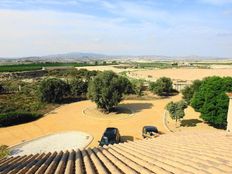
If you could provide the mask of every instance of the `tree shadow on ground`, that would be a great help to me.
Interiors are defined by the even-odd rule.
[[[58,103],[61,104],[68,104],[81,101],[86,100],[86,98],[84,97],[66,97],[68,98],[64,98],[61,102]]]
[[[198,123],[200,123],[204,122],[198,119],[189,119],[187,120],[182,120],[180,126],[185,127],[193,127],[197,126]]]
[[[119,114],[132,114],[133,112],[128,108],[120,106],[118,106],[113,108],[112,108],[110,112],[112,113]]]
[[[179,94],[179,91],[178,91],[174,89],[169,93],[164,93],[158,97],[162,98],[160,99],[164,99],[169,98],[175,96]]]
[[[160,135],[162,135],[166,133],[162,131],[158,131]]]
[[[120,140],[122,143],[129,141],[134,141],[134,137],[132,136],[122,136],[121,135]]]
[[[153,104],[151,103],[128,103],[124,104],[120,104],[119,107],[125,107],[130,109],[130,111],[131,109],[133,113],[139,112],[145,109],[149,109],[153,107]]]

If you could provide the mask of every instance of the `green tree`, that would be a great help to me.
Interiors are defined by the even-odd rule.
[[[142,96],[143,95],[144,85],[144,81],[142,80],[132,80],[131,82],[133,90],[133,94],[134,93],[139,96]]]
[[[171,118],[176,120],[176,123],[185,116],[184,108],[185,110],[187,107],[187,103],[183,100],[182,100],[178,102],[173,102],[173,101],[167,104],[166,109],[168,110],[171,117]]]
[[[70,89],[71,95],[77,97],[86,95],[88,87],[88,82],[83,80],[79,78],[75,78],[77,79],[73,79],[70,83]]]
[[[94,61],[94,65],[98,66],[96,65],[98,65],[98,61]]]
[[[107,112],[111,112],[110,111],[113,107],[117,106],[122,99],[123,94],[127,93],[129,88],[128,85],[128,80],[124,77],[119,77],[118,75],[111,71],[104,71],[104,72],[97,75],[94,79],[90,81],[88,88],[88,97],[97,104],[97,107],[102,109]]]
[[[42,81],[39,87],[39,90],[41,94],[41,100],[45,102],[52,103],[54,103],[61,102],[69,90],[69,88],[67,84],[62,80],[54,78],[50,78],[52,79],[47,79]]]
[[[98,73],[98,71],[92,70],[94,71],[89,71],[86,69],[79,69],[77,72],[77,77],[84,78],[82,79],[88,80],[97,75]]]
[[[226,92],[231,92],[232,90],[232,78],[230,77],[222,77],[224,78],[213,76],[215,77],[209,77],[203,80],[201,86],[198,91],[194,94],[192,100],[191,99],[191,104],[195,110],[201,112],[201,117],[202,119],[210,124],[215,127],[221,128],[225,128],[227,123],[227,115],[229,100],[226,94]]]
[[[149,87],[152,92],[160,96],[166,95],[170,95],[170,94],[173,90],[172,84],[172,80],[170,78],[164,77],[159,78],[156,82],[154,82],[150,83],[150,86]]]
[[[191,100],[193,97],[194,93],[198,91],[200,87],[202,82],[200,80],[196,80],[192,82],[194,83],[193,84],[189,86],[187,86],[181,91],[183,96],[183,98],[189,105],[191,101]]]

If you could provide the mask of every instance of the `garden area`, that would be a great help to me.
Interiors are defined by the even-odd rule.
[[[96,146],[97,142],[105,128],[110,126],[119,128],[124,137],[133,137],[129,139],[141,139],[141,130],[144,125],[156,125],[162,133],[168,132],[163,123],[165,109],[169,112],[168,118],[167,122],[179,131],[186,128],[199,128],[212,129],[205,123],[218,128],[225,128],[226,122],[226,115],[228,107],[228,98],[225,93],[231,91],[232,78],[228,77],[223,78],[219,77],[209,77],[202,80],[194,81],[192,85],[188,86],[180,94],[172,88],[172,80],[166,77],[162,77],[153,82],[128,78],[110,71],[89,71],[85,69],[70,69],[66,70],[51,70],[45,76],[32,81],[18,80],[9,80],[1,81],[0,88],[0,144],[12,145],[38,137],[52,133],[63,131],[74,130],[86,132],[96,138],[90,146]],[[148,100],[140,98],[149,94],[154,97]],[[130,96],[138,96],[131,100]]]

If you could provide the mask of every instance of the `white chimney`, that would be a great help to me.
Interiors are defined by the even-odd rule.
[[[232,133],[232,93],[227,93],[227,94],[229,98],[229,104],[227,116],[227,131],[228,133]]]

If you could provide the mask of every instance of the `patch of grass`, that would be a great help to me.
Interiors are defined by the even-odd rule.
[[[0,159],[1,159],[9,155],[9,153],[8,146],[4,145],[0,145]]]
[[[138,63],[136,64],[136,68],[146,69],[147,68],[158,68],[162,69],[167,68],[177,67],[177,65],[173,65],[169,63],[158,62],[155,62],[151,63]]]
[[[232,65],[232,63],[230,62],[207,62],[209,63],[205,62],[199,62],[195,63],[191,63],[194,65],[205,65],[207,66],[212,65]]]
[[[2,94],[0,94],[0,127],[14,125],[23,123],[35,120],[36,119],[53,109],[60,105],[54,104],[54,105],[41,102],[37,88],[38,84],[37,82],[33,83],[27,83],[20,81],[15,81],[10,81],[3,82],[1,83],[5,86],[3,87],[9,88],[8,93]],[[18,86],[20,85],[21,87],[21,91],[18,91]]]

